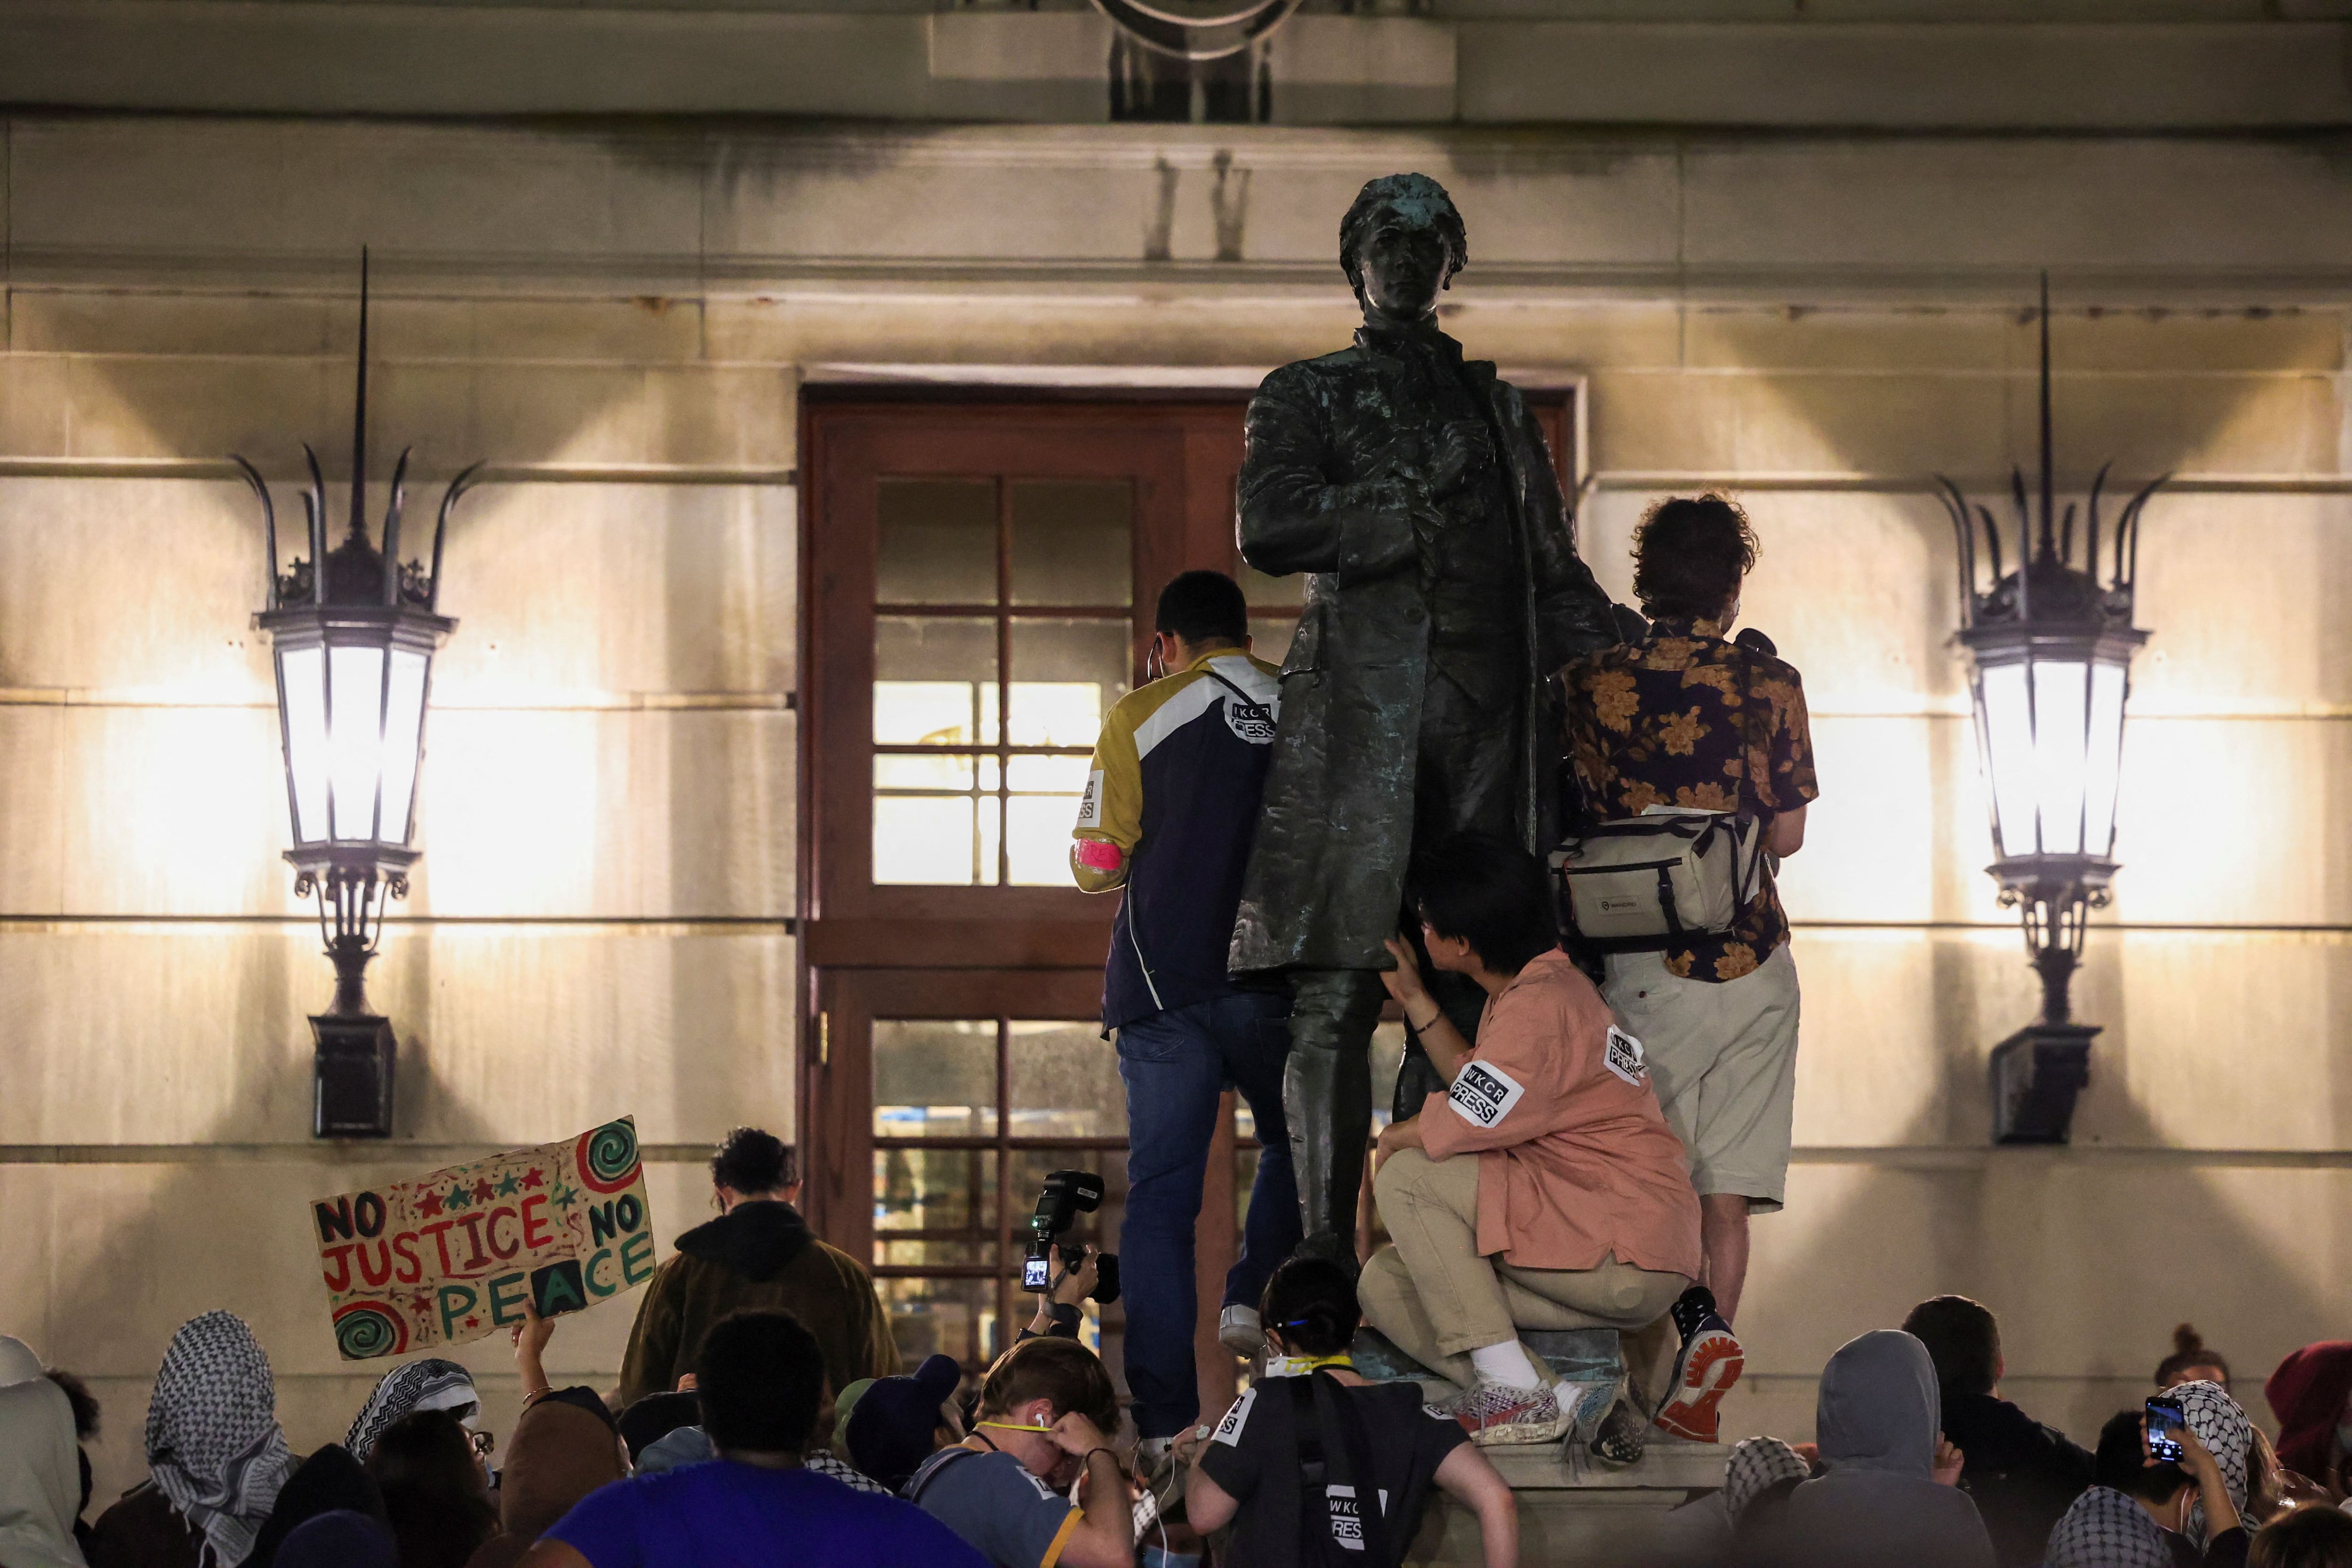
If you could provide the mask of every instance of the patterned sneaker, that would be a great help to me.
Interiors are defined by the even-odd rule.
[[[1718,1316],[1712,1295],[1704,1286],[1694,1286],[1680,1298],[1669,1312],[1684,1341],[1675,1363],[1671,1393],[1654,1418],[1656,1426],[1672,1436],[1700,1443],[1718,1441],[1720,1400],[1736,1384],[1744,1367],[1744,1352],[1727,1323]]]
[[[1597,1458],[1608,1464],[1621,1466],[1639,1463],[1646,1448],[1645,1424],[1633,1403],[1622,1395],[1612,1405],[1587,1448]]]
[[[1456,1419],[1476,1446],[1530,1445],[1559,1441],[1570,1424],[1552,1388],[1527,1389],[1506,1384],[1483,1382],[1461,1394],[1431,1408],[1433,1414]]]

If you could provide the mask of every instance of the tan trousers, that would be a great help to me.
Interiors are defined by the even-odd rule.
[[[1365,1318],[1411,1356],[1465,1387],[1475,1381],[1469,1351],[1514,1339],[1518,1329],[1550,1331],[1601,1328],[1637,1331],[1659,1319],[1692,1281],[1683,1275],[1639,1268],[1609,1256],[1589,1271],[1521,1268],[1479,1255],[1476,1243],[1478,1157],[1470,1153],[1433,1162],[1417,1149],[1405,1149],[1385,1161],[1375,1180],[1375,1201],[1394,1245],[1380,1248],[1365,1265],[1358,1289]]]

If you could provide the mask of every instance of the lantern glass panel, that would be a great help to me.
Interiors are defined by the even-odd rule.
[[[2084,819],[2088,852],[2105,858],[2113,853],[2123,722],[2127,681],[2125,665],[2102,661],[2092,666]]]
[[[384,649],[381,647],[340,645],[330,647],[330,777],[334,838],[367,841],[374,837],[378,784],[383,767]]]
[[[1986,665],[1979,676],[1985,763],[1991,790],[2000,855],[2006,858],[2035,853],[2034,736],[2026,663]]]
[[[324,648],[313,646],[279,649],[278,663],[284,709],[285,741],[294,810],[294,830],[298,844],[316,843],[329,837],[328,731]]]
[[[411,649],[396,647],[392,650],[383,731],[383,807],[379,837],[405,845],[410,834],[410,811],[422,751],[421,739],[429,656]]]

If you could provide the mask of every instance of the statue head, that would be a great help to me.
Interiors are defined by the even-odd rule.
[[[1415,173],[1383,176],[1366,183],[1340,225],[1341,265],[1361,305],[1392,318],[1413,319],[1426,315],[1455,273],[1467,265],[1466,233],[1461,216],[1444,189],[1430,176]]]

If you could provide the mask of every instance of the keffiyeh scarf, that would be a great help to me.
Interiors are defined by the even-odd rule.
[[[1751,1437],[1736,1444],[1729,1457],[1721,1497],[1729,1523],[1736,1528],[1749,1505],[1764,1491],[1787,1479],[1803,1480],[1810,1476],[1810,1468],[1790,1445],[1773,1437]]]
[[[2143,1508],[2123,1492],[2095,1485],[2078,1498],[2051,1532],[2045,1553],[2045,1568],[2171,1568],[2172,1560],[2163,1531]]]
[[[176,1510],[205,1534],[214,1568],[236,1568],[247,1560],[282,1487],[298,1464],[275,1417],[273,1376],[266,1355],[243,1321],[228,1311],[214,1311],[187,1321],[174,1334],[158,1375],[146,1422],[144,1446],[152,1478]]]
[[[456,1409],[478,1401],[470,1373],[455,1362],[429,1357],[397,1368],[381,1380],[349,1429],[343,1447],[364,1465],[379,1439],[389,1427],[410,1414],[422,1410]]]
[[[2246,1507],[2252,1426],[2242,1407],[2217,1384],[2202,1380],[2178,1384],[2166,1392],[2182,1405],[2186,1423],[2218,1461],[2231,1500],[2242,1517]],[[2184,1532],[2201,1550],[2207,1543],[2208,1529],[2201,1500],[2192,1502]]]

